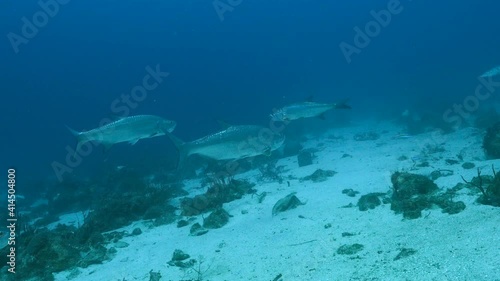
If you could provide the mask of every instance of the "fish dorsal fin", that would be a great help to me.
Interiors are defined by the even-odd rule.
[[[73,129],[66,125],[66,127],[74,136],[78,137],[81,133]]]
[[[139,140],[139,139],[140,138],[129,141],[130,146],[131,145],[135,145]]]
[[[222,120],[217,120],[217,122],[221,128],[223,128],[225,130],[231,127],[232,125],[227,122],[226,122]]]
[[[344,99],[334,104],[334,108],[337,109],[351,109],[351,106],[347,104],[349,100],[350,99]]]
[[[178,138],[171,133],[166,130],[164,130],[165,135],[167,135],[172,142],[173,142],[179,153],[177,167],[176,169],[180,169],[186,161],[189,155],[189,148],[187,144],[183,141]]]
[[[116,121],[126,118],[126,116],[122,116],[114,114],[112,114],[111,113],[110,118],[112,121]]]

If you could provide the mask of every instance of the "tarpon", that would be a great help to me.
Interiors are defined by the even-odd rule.
[[[100,127],[87,131],[79,132],[67,127],[77,137],[78,141],[76,151],[78,151],[85,142],[97,142],[104,145],[107,150],[116,143],[129,142],[132,146],[141,139],[150,138],[158,136],[165,135],[165,132],[172,132],[176,126],[176,121],[167,120],[157,116],[149,115],[137,115],[135,116],[125,117]]]
[[[259,126],[251,125],[242,125],[238,126],[231,126],[224,130],[214,134],[186,143],[169,133],[166,133],[174,143],[178,150],[180,155],[179,160],[180,165],[188,156],[196,154],[217,160],[225,160],[240,159],[260,155],[270,155],[271,152],[279,148],[283,143],[285,139],[284,135],[275,133],[271,129]]]
[[[345,103],[347,102],[345,101],[337,103],[328,103],[330,104],[311,102],[305,102],[293,104],[284,107],[278,110],[270,115],[273,121],[282,121],[282,122],[295,120],[304,118],[317,117],[321,117],[326,112],[333,109],[350,109],[351,107]]]

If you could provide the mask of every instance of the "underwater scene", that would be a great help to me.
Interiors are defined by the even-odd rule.
[[[0,130],[0,281],[418,281],[500,281],[500,26],[498,1],[363,0],[356,1],[256,0],[131,0],[113,1],[39,0],[27,1],[0,0]]]

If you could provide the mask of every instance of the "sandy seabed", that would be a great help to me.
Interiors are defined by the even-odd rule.
[[[391,188],[390,175],[398,170],[427,175],[438,169],[453,170],[453,175],[435,180],[440,189],[451,188],[462,181],[461,176],[468,180],[477,175],[476,169],[464,169],[461,164],[449,165],[444,161],[460,154],[465,161],[474,163],[485,174],[491,174],[491,165],[500,166],[498,161],[486,160],[482,148],[482,133],[476,129],[466,128],[447,135],[442,135],[431,132],[407,138],[398,138],[399,127],[389,124],[371,124],[332,130],[320,138],[310,138],[305,147],[316,149],[314,164],[298,168],[297,156],[280,159],[277,164],[285,167],[284,177],[293,176],[293,179],[280,183],[256,181],[258,170],[236,175],[236,179],[246,179],[257,183],[257,190],[268,194],[263,203],[258,203],[256,197],[248,195],[223,206],[232,216],[227,225],[201,236],[189,236],[189,227],[178,228],[173,224],[150,228],[147,222],[141,221],[122,229],[130,231],[138,226],[144,231],[141,235],[122,238],[130,245],[120,249],[111,261],[79,270],[79,274],[70,280],[80,281],[150,280],[149,271],[160,272],[163,281],[197,280],[196,272],[167,265],[175,249],[179,249],[202,261],[203,280],[218,281],[250,280],[271,281],[281,273],[283,281],[322,280],[440,280],[500,280],[500,208],[476,204],[478,194],[464,188],[453,200],[465,202],[466,210],[454,215],[445,214],[438,208],[424,211],[421,218],[408,220],[390,210],[390,204],[384,204],[369,211],[361,211],[355,206],[361,195],[373,192],[388,192]],[[270,213],[276,202],[293,191],[306,204],[274,216]],[[312,174],[316,169],[333,170],[338,173],[326,181],[315,183],[298,179]],[[446,150],[428,155],[429,167],[416,168],[414,159],[420,159],[427,144],[441,146]],[[336,252],[341,245],[358,243],[364,248],[354,255],[341,255]],[[380,133],[380,139],[368,141],[354,141],[354,135],[368,131]],[[199,181],[186,181],[186,189],[192,193],[199,192]],[[396,259],[402,249],[414,249],[415,253],[404,258]],[[342,194],[342,189],[352,189],[360,192],[355,198]],[[56,280],[68,280],[72,272],[61,272],[56,275]],[[198,216],[197,221],[202,223],[202,217]]]

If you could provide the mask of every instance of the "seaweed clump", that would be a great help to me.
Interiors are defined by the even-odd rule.
[[[500,207],[500,174],[496,173],[496,172],[493,166],[492,167],[493,176],[485,176],[481,175],[481,171],[478,167],[477,172],[477,176],[470,181],[465,180],[462,176],[462,180],[470,187],[473,187],[478,189],[481,193],[480,197],[477,200],[478,203],[485,205],[489,205],[497,207]]]
[[[314,182],[321,182],[325,181],[329,178],[334,176],[334,175],[338,173],[332,170],[327,170],[317,169],[314,173],[301,179],[303,181],[310,180]]]
[[[366,211],[370,209],[374,209],[378,206],[382,204],[382,200],[378,197],[382,197],[385,196],[385,193],[368,193],[370,194],[362,195],[358,201],[357,205],[360,211]]]
[[[40,229],[31,229],[21,233],[18,239],[16,254],[17,263],[16,273],[18,280],[28,280],[36,277],[36,280],[49,281],[54,280],[52,273],[59,272],[79,266],[84,268],[94,264],[99,264],[109,259],[114,255],[103,245],[107,242],[101,233],[94,233],[90,236],[82,235],[82,231],[73,226],[60,225],[52,230],[46,228]],[[0,252],[2,255],[2,264],[7,264],[6,258],[9,247],[4,247]]]
[[[354,244],[345,244],[341,246],[337,249],[337,254],[342,255],[352,255],[356,254],[364,249],[364,245],[356,243]]]
[[[190,197],[183,198],[181,201],[181,214],[184,216],[193,216],[221,208],[223,204],[242,198],[246,194],[255,193],[253,187],[256,185],[245,180],[238,180],[231,178],[219,178],[213,180],[206,193]]]
[[[422,216],[422,211],[426,209],[430,209],[434,204],[440,207],[444,213],[455,214],[460,212],[465,209],[465,204],[460,201],[456,202],[452,200],[453,192],[438,193],[438,187],[433,181],[422,175],[400,172],[396,172],[391,177],[391,181],[393,185],[393,194],[391,200],[391,210],[395,211],[396,214],[402,213],[404,218],[409,219],[415,219]]]
[[[113,189],[117,186],[110,186],[111,191],[100,193],[100,199],[93,199],[92,206],[92,211],[82,211],[83,221],[78,223],[78,227],[60,224],[53,229],[40,226],[25,225],[18,237],[16,253],[17,263],[16,273],[18,280],[28,280],[35,277],[39,280],[49,281],[54,279],[53,273],[102,263],[113,258],[117,250],[113,247],[108,249],[107,245],[112,242],[117,242],[124,234],[119,235],[103,234],[102,233],[125,226],[136,220],[148,218],[157,221],[166,222],[175,220],[175,208],[167,204],[169,200],[178,195],[179,190],[153,188],[143,184],[139,184],[125,192]],[[8,264],[6,259],[10,245],[0,250],[2,267]],[[54,204],[49,216],[62,211],[53,200],[49,205]],[[83,186],[83,190],[87,190],[88,186]],[[135,235],[139,235],[136,230]]]

